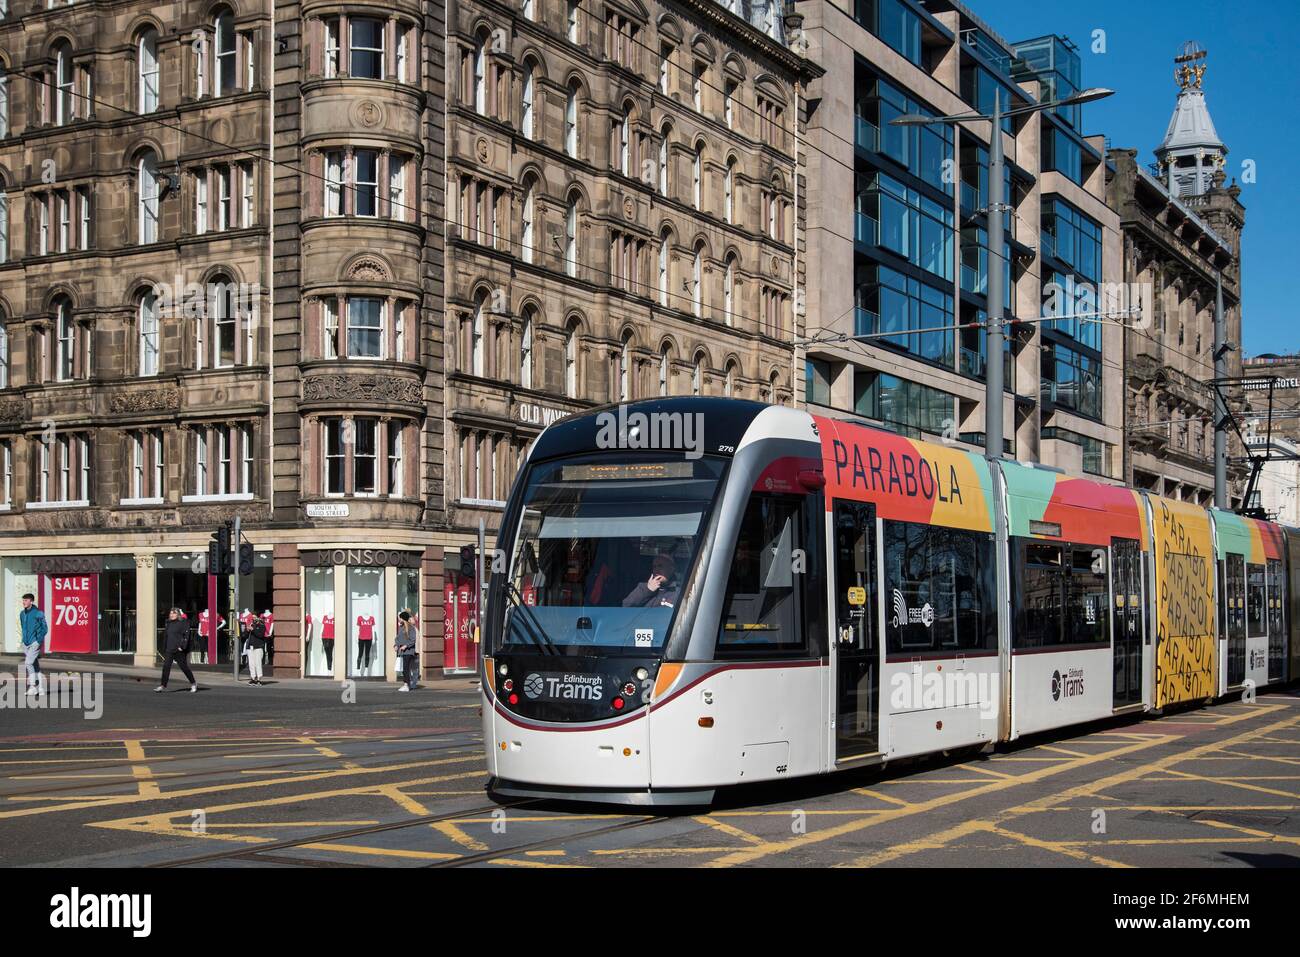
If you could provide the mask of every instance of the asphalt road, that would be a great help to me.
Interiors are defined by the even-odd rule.
[[[293,681],[257,688],[206,678],[200,694],[189,694],[182,679],[165,695],[152,694],[153,678],[107,677],[101,718],[87,721],[79,710],[0,710],[0,864],[7,866],[658,866],[1084,866],[1264,867],[1300,865],[1300,692],[1261,694],[1253,705],[1236,701],[1155,719],[1114,721],[1018,743],[1015,747],[962,762],[941,759],[724,792],[710,811],[661,816],[616,809],[521,801],[498,805],[485,795],[477,693],[469,681],[435,682],[407,695],[386,684],[357,684],[355,702],[344,701],[340,688]]]

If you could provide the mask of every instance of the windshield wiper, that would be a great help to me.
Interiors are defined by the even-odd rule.
[[[511,604],[525,613],[528,621],[531,625],[531,629],[525,629],[525,633],[543,652],[558,654],[555,643],[546,632],[514,583],[506,580],[506,597]]]

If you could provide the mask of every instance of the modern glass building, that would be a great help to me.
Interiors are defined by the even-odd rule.
[[[1003,118],[1005,230],[1002,250],[988,249],[990,122],[897,126],[889,121],[906,114],[941,116],[1027,107],[1074,94],[1084,85],[1078,53],[1069,40],[1055,35],[1008,43],[963,4],[924,0],[800,0],[809,56],[828,72],[812,86],[808,202],[809,274],[806,402],[830,414],[864,419],[905,434],[983,445],[989,270],[1001,269],[1008,334],[1004,352],[1004,450],[1018,458],[1120,479],[1121,390],[1105,390],[1107,380],[1120,381],[1123,346],[1115,314],[1123,307],[1106,281],[1121,276],[1118,221],[1106,205],[1103,138],[1084,135],[1082,108],[1062,107]]]

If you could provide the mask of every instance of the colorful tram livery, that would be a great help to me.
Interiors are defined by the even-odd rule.
[[[1300,532],[1022,463],[988,461],[981,455],[782,407],[731,399],[665,398],[600,409],[552,423],[533,444],[506,506],[499,543],[506,565],[490,581],[483,635],[484,738],[495,793],[649,804],[705,804],[719,787],[888,762],[906,756],[970,748],[1122,713],[1152,711],[1292,679],[1300,673]]]

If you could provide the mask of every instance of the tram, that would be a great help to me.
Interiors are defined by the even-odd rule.
[[[974,452],[788,408],[735,399],[685,397],[654,399],[597,409],[554,422],[532,444],[506,505],[483,621],[480,664],[489,788],[496,794],[646,805],[704,805],[719,787],[861,767],[932,752],[956,752],[1123,713],[1152,712],[1291,680],[1300,674],[1300,531],[1023,463],[989,460]]]

